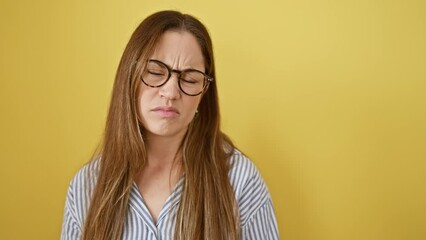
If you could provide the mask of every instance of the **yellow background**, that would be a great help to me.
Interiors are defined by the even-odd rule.
[[[65,196],[68,184],[73,175],[90,157],[101,137],[114,76],[122,52],[132,32],[143,18],[157,10],[176,9],[196,15],[208,26],[214,41],[224,129],[244,152],[253,159],[269,186],[275,206],[281,238],[288,240],[335,240],[384,239],[389,240],[426,239],[426,2],[421,0],[380,1],[360,0],[235,1],[220,0],[212,1],[181,0],[177,1],[45,1],[2,1],[0,5],[0,160],[0,239],[59,239]]]

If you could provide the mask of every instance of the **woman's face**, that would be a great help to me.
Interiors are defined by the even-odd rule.
[[[146,137],[159,136],[171,137],[176,136],[183,136],[186,132],[189,124],[195,116],[202,95],[192,96],[188,96],[179,89],[177,73],[172,73],[171,77],[163,86],[155,88],[145,85],[141,80],[138,87],[137,97],[138,117],[144,128]],[[204,60],[201,49],[196,39],[191,33],[184,31],[166,31],[160,39],[150,59],[158,60],[177,70],[181,70],[190,68],[199,70],[205,72]]]

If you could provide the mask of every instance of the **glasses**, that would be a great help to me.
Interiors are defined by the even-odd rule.
[[[141,77],[142,82],[147,86],[156,88],[164,85],[170,78],[173,72],[176,72],[178,75],[178,84],[181,91],[187,95],[192,96],[196,96],[202,93],[207,87],[209,83],[214,79],[203,72],[195,69],[185,69],[180,71],[173,69],[169,66],[162,62],[158,60],[150,59],[147,63],[146,67]]]

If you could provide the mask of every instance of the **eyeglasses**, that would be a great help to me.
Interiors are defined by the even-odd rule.
[[[180,71],[173,69],[169,66],[162,62],[158,60],[150,59],[147,63],[146,67],[141,77],[142,82],[147,86],[156,88],[164,85],[170,78],[173,72],[176,72],[178,75],[178,84],[181,91],[187,95],[192,96],[196,96],[202,93],[207,87],[209,83],[214,79],[201,71],[194,69],[185,69]]]

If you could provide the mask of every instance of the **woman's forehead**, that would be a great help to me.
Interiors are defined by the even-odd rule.
[[[150,59],[159,60],[176,69],[193,68],[204,68],[204,59],[201,48],[196,38],[192,34],[187,31],[168,30],[161,36]]]

